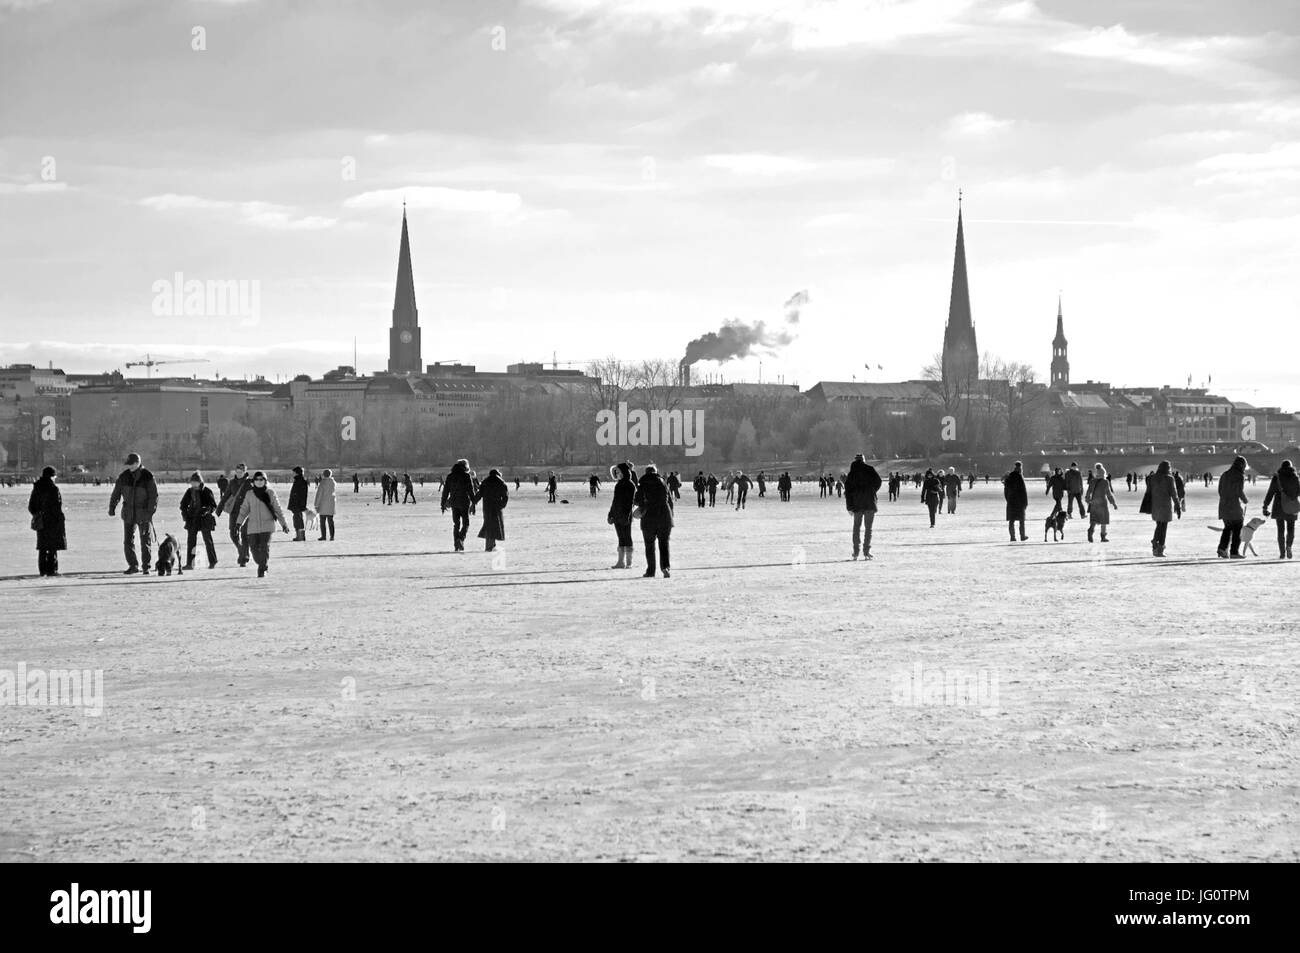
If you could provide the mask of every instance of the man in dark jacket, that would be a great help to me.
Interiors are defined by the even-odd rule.
[[[1240,539],[1245,517],[1245,505],[1248,501],[1244,493],[1245,473],[1248,464],[1243,456],[1236,456],[1228,469],[1220,480],[1218,490],[1219,501],[1218,508],[1218,516],[1225,522],[1216,556],[1220,558],[1245,558],[1240,552]]]
[[[212,533],[216,523],[216,501],[211,490],[204,484],[202,474],[196,471],[190,476],[190,487],[181,499],[180,508],[184,526],[187,532],[187,543],[185,569],[192,571],[198,535],[202,535],[210,570],[217,567],[217,559]]]
[[[709,473],[706,483],[708,490],[709,507],[714,507],[716,503],[716,497],[719,481],[715,474]]]
[[[308,494],[309,486],[301,466],[295,466],[292,471],[293,479],[288,501],[288,508],[291,512],[295,534],[294,541],[306,541],[303,513],[308,507]]]
[[[1045,495],[1050,494],[1054,499],[1055,506],[1053,511],[1053,515],[1064,508],[1062,504],[1067,488],[1066,479],[1060,467],[1056,467],[1053,473],[1048,477]]]
[[[469,517],[474,511],[474,498],[476,489],[472,480],[468,461],[462,458],[456,461],[451,470],[444,479],[441,500],[441,512],[445,513],[450,505],[453,516],[453,533],[454,551],[462,553],[469,525]]]
[[[157,505],[157,485],[151,472],[142,466],[140,455],[133,452],[126,457],[126,469],[119,474],[109,503],[109,515],[113,517],[120,501],[122,508],[122,517],[124,532],[124,553],[128,566],[124,574],[134,574],[141,571],[146,575],[150,574],[152,541],[152,521]],[[135,537],[138,532],[140,538],[143,569],[137,561],[135,546]]]
[[[634,498],[635,505],[642,510],[641,527],[646,553],[647,569],[642,577],[651,578],[655,575],[655,549],[657,541],[661,569],[665,578],[670,577],[670,563],[669,540],[673,524],[673,501],[666,485],[654,465],[648,465],[638,483]]]
[[[1084,485],[1082,472],[1078,468],[1077,462],[1072,462],[1064,474],[1067,494],[1066,510],[1072,517],[1075,504],[1077,501],[1080,518],[1086,517],[1083,501]]]
[[[1025,530],[1025,520],[1028,502],[1027,489],[1023,475],[1023,465],[1021,461],[1015,461],[1014,470],[1004,476],[1003,481],[1006,504],[1006,518],[1011,541],[1016,541],[1016,523],[1018,522],[1021,542],[1028,540]]]
[[[697,496],[697,505],[700,509],[705,507],[705,495],[707,487],[707,481],[702,471],[698,471],[697,475],[693,482],[693,487]]]
[[[250,551],[246,528],[238,522],[238,515],[245,495],[251,490],[252,480],[245,463],[240,462],[235,468],[226,490],[219,501],[215,514],[219,518],[223,512],[229,512],[229,536],[237,551],[237,566],[244,567],[248,564]]]
[[[871,553],[872,528],[877,510],[877,497],[882,481],[877,471],[865,461],[863,454],[858,454],[851,463],[845,483],[845,497],[846,507],[853,515],[853,559],[857,561],[860,551],[866,560],[874,559]]]
[[[413,505],[417,503],[412,479],[409,473],[403,473],[403,493],[402,504],[405,505],[409,500]]]
[[[556,503],[556,499],[558,483],[556,476],[553,471],[549,473],[547,484],[548,503]]]

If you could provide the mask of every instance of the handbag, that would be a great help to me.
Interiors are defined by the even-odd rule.
[[[1283,513],[1288,516],[1300,516],[1300,497],[1292,498],[1279,491],[1280,503],[1280,507]]]
[[[1150,514],[1152,511],[1151,496],[1151,488],[1148,486],[1140,505],[1139,509],[1139,513],[1146,514]]]
[[[32,516],[30,527],[33,530],[39,532],[43,530],[44,524],[44,513],[38,513]]]

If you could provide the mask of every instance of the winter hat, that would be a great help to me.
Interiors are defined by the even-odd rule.
[[[263,471],[259,470],[253,473],[252,479],[255,481],[260,478],[261,479],[266,479],[266,475]]]
[[[195,471],[190,475],[189,479],[192,483],[192,481],[197,480],[201,483],[205,481],[200,471]]]
[[[1247,467],[1247,462],[1244,456],[1239,455],[1234,458],[1232,466],[1234,469],[1238,469],[1244,471]]]
[[[125,465],[129,465],[136,464],[141,462],[141,458],[138,453],[130,452],[125,459]]]
[[[644,468],[643,475],[657,474],[657,467],[653,464],[649,464]]]
[[[332,472],[330,468],[325,468],[322,472],[322,477],[332,477]]]
[[[292,468],[292,472],[298,475],[303,475],[303,468],[300,466],[296,466]]]
[[[489,477],[495,477],[500,478],[500,472],[497,468],[492,468],[489,472]]]
[[[57,472],[55,468],[51,466],[47,466],[43,468],[41,478],[47,478],[54,477]]]

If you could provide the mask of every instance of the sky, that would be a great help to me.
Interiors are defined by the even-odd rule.
[[[403,200],[407,206],[425,363],[453,359],[494,371],[517,361],[680,358],[690,341],[733,319],[792,331],[790,343],[749,359],[695,366],[731,382],[916,379],[943,343],[959,188],[962,192],[972,309],[981,349],[1047,373],[1060,294],[1073,377],[1129,386],[1194,383],[1249,403],[1300,412],[1297,317],[1300,283],[1300,6],[1292,0],[991,0],[517,0],[343,2],[339,0],[0,0],[0,359],[97,372],[145,357],[206,360],[169,373],[278,378],[352,363],[354,340],[363,373],[385,368]],[[188,282],[247,282],[257,305],[225,316],[197,303],[167,314],[158,291],[179,274]],[[806,290],[797,325],[786,322],[785,301]]]

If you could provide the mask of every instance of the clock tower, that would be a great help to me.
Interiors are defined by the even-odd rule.
[[[404,203],[395,297],[390,334],[390,354],[387,371],[396,374],[420,374],[423,370],[421,359],[420,329],[414,291],[408,230]]]

